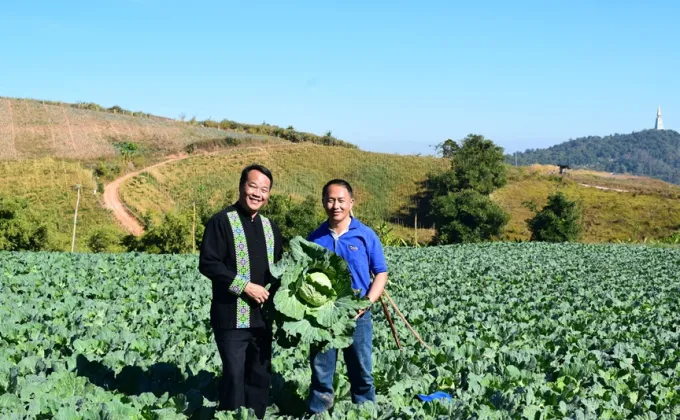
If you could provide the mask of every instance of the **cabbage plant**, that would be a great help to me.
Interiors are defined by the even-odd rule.
[[[313,344],[323,348],[344,348],[350,346],[355,325],[354,317],[358,311],[368,306],[368,300],[359,298],[360,290],[352,289],[350,272],[344,259],[324,247],[297,236],[290,241],[290,250],[285,253],[280,261],[271,267],[271,272],[276,281],[273,303],[273,318],[276,331],[275,336],[278,344],[283,347],[292,347],[301,344]]]

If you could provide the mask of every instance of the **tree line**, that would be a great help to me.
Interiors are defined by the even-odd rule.
[[[528,165],[533,163],[557,165],[561,164],[615,173],[626,173],[657,178],[671,183],[680,184],[680,133],[673,130],[644,130],[627,134],[616,134],[604,137],[592,136],[574,139],[558,145],[543,149],[529,149],[524,152],[505,156],[505,161],[510,164]]]

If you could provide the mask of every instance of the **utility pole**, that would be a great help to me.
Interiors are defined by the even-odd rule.
[[[517,152],[517,150],[515,153],[515,164],[517,168],[518,164]]]
[[[414,227],[414,246],[418,247],[418,215],[416,212],[415,216]]]
[[[73,229],[72,239],[71,250],[72,254],[75,250],[76,230],[77,220],[77,216],[80,198],[80,196],[81,184],[77,184],[75,187],[77,191],[77,200],[74,214]]]
[[[196,252],[195,244],[196,245],[195,233],[196,217],[196,211],[195,200],[193,203],[193,213],[192,232],[192,254]]]

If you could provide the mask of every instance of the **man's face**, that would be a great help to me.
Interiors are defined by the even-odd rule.
[[[338,185],[330,185],[326,195],[323,199],[324,208],[329,219],[336,222],[341,222],[350,216],[350,212],[353,206],[353,200],[350,195],[348,190],[344,186]]]
[[[245,184],[240,188],[239,201],[240,204],[251,213],[256,213],[269,201],[271,183],[268,177],[259,171],[254,169],[249,172]]]

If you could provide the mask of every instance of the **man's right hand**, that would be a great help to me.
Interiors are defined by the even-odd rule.
[[[269,295],[269,291],[263,287],[259,285],[249,282],[244,289],[243,292],[247,295],[253,300],[259,304],[264,303],[268,299]]]

